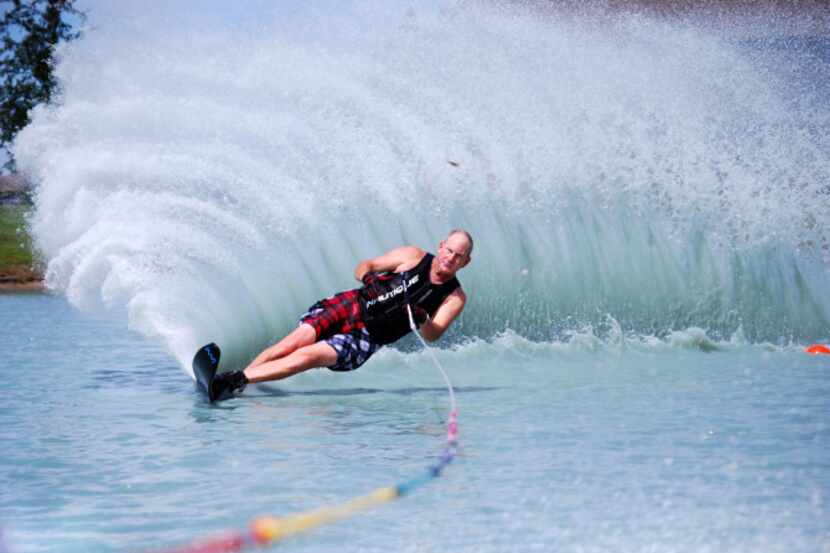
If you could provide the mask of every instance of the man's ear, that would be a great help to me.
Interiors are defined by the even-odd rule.
[[[467,258],[461,266],[461,268],[463,268],[467,266],[471,260],[472,259],[471,256],[468,256]]]

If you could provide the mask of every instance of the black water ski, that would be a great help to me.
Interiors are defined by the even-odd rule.
[[[197,384],[200,389],[208,398],[212,402],[217,399],[216,394],[213,388],[212,384],[218,368],[221,352],[219,347],[213,342],[202,347],[195,355],[193,361],[193,371]]]

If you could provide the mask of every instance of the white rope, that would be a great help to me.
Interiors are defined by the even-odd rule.
[[[410,327],[431,357],[436,366],[442,375],[449,391],[450,405],[450,411],[451,415],[457,412],[454,390],[450,380],[446,372],[438,360],[433,348],[429,347],[424,339],[419,332],[414,320],[411,307],[408,303],[406,306],[408,312]]]

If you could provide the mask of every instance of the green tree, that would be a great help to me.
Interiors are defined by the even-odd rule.
[[[14,170],[14,162],[9,149],[17,132],[29,123],[29,112],[35,105],[50,101],[58,91],[58,85],[53,75],[53,55],[56,44],[80,37],[80,32],[73,30],[72,21],[80,25],[84,20],[84,14],[74,7],[75,0],[0,0],[0,13],[2,17],[0,24],[0,39],[2,46],[0,53],[0,144],[10,160],[5,164],[5,169]]]

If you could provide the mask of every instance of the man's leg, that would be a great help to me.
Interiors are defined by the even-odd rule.
[[[282,358],[292,353],[302,347],[314,344],[317,339],[316,332],[311,325],[305,323],[300,325],[276,344],[266,349],[257,356],[248,366],[245,370],[251,369],[262,364]]]
[[[244,373],[249,382],[258,382],[282,379],[311,368],[332,366],[337,362],[337,353],[333,347],[327,343],[322,341],[301,347],[283,357],[256,365],[252,365],[245,369]],[[314,333],[313,329],[307,325],[302,325],[309,328]]]

